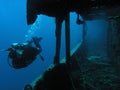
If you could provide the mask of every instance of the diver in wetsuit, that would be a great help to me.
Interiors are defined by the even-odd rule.
[[[10,48],[9,48],[4,51],[9,51],[8,58],[10,58],[12,61],[12,66],[9,62],[9,66],[10,64],[13,68],[18,69],[23,68],[29,65],[36,59],[37,55],[39,55],[42,61],[43,60],[45,59],[39,54],[42,52],[42,49],[39,43],[42,39],[41,37],[32,37],[32,39],[31,40],[24,43],[13,43]]]

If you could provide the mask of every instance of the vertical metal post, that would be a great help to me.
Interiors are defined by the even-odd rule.
[[[59,64],[60,60],[59,61],[60,57],[60,53],[61,39],[61,31],[62,23],[63,19],[58,17],[56,17],[56,51],[54,59],[54,64]]]
[[[66,41],[66,63],[69,63],[70,61],[70,17],[69,13],[68,13],[65,18],[65,33],[66,37],[65,35]]]
[[[83,55],[81,55],[83,60],[86,60],[87,54],[88,51],[86,50],[88,50],[87,45],[86,37],[87,35],[87,25],[85,21],[83,21],[83,25],[82,36],[82,46],[81,44],[82,52],[81,54]]]
[[[73,80],[71,75],[71,71],[68,69],[70,69],[69,64],[70,66],[70,17],[69,12],[65,17],[65,32],[66,46],[66,61],[68,68],[67,66],[68,70],[67,69],[68,73],[68,74],[71,81],[72,86],[72,90],[76,90],[74,85]]]

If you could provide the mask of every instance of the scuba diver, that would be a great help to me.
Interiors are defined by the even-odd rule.
[[[44,60],[44,59],[40,54],[42,51],[42,49],[39,43],[42,39],[42,37],[32,37],[32,39],[31,40],[24,43],[13,43],[10,48],[9,48],[4,51],[9,51],[8,58],[8,64],[14,68],[17,69],[23,68],[28,66],[29,65],[36,59],[36,58],[38,54],[43,62]],[[11,62],[11,63],[10,65],[9,59],[13,60]]]

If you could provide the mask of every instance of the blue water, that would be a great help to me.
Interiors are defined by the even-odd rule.
[[[42,15],[41,14],[38,18],[38,22],[40,22],[30,26],[28,26],[26,20],[26,0],[4,0],[0,1],[0,50],[8,48],[12,43],[17,42],[23,42],[27,39],[32,36],[39,36],[43,37],[43,41],[42,39],[41,44],[43,50],[42,53],[41,53],[45,60],[46,61],[41,61],[39,57],[35,60],[32,64],[25,68],[17,70],[10,67],[7,62],[7,58],[8,52],[2,51],[0,53],[0,90],[23,90],[23,88],[26,84],[30,83],[35,79],[42,73],[46,70],[49,65],[53,63],[53,60],[55,52],[55,18],[49,17]],[[81,40],[82,33],[82,25],[76,25],[76,15],[75,13],[71,13],[71,18],[70,16],[71,23],[70,21],[71,27],[71,49],[75,47]],[[94,21],[92,22],[87,22],[87,23],[89,30],[89,38],[93,40],[96,39],[97,42],[97,37],[100,33],[105,34],[103,33],[105,29],[102,27],[100,27],[105,25],[101,23],[107,23],[104,21]],[[61,56],[61,60],[65,55],[65,35],[64,24],[63,22],[62,33],[62,37]],[[27,34],[30,37],[26,37]],[[98,43],[103,43],[103,41],[102,41]],[[32,30],[31,28],[32,26]]]

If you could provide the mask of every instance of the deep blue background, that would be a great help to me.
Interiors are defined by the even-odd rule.
[[[0,53],[0,90],[22,90],[24,86],[25,85],[32,82],[35,79],[43,72],[44,72],[47,67],[52,63],[53,63],[53,60],[55,52],[55,18],[48,17],[46,16],[40,15],[38,19],[39,23],[38,25],[38,23],[32,26],[33,28],[32,30],[30,29],[30,25],[29,27],[26,22],[26,0],[1,0],[0,3],[0,50],[8,48],[13,42],[23,42],[27,39],[29,39],[24,36],[26,35],[30,36],[31,35],[30,31],[32,31],[34,34],[31,34],[35,36],[35,35],[43,37],[43,40],[41,41],[41,45],[43,49],[43,52],[41,53],[45,59],[45,61],[44,62],[39,59],[39,57],[29,66],[25,68],[18,70],[16,70],[10,67],[7,62],[7,58],[8,52],[2,51]],[[88,37],[91,42],[91,49],[92,51],[94,47],[92,44],[94,41],[99,45],[96,45],[97,49],[98,47],[102,47],[98,49],[100,53],[101,48],[104,47],[104,39],[106,35],[105,31],[106,29],[106,22],[104,21],[89,21],[87,22],[88,28]],[[76,15],[75,13],[71,13],[71,19],[70,17],[71,23],[71,49],[75,47],[81,40],[82,25],[76,25]],[[61,56],[61,60],[65,55],[65,51],[64,26],[63,24],[62,31],[62,39]],[[95,52],[97,50],[95,49],[94,49]]]

